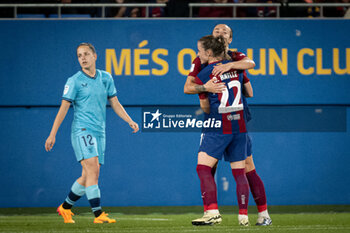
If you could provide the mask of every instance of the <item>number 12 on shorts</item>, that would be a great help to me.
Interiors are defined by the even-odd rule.
[[[86,147],[89,146],[94,145],[94,138],[89,134],[85,136],[82,136],[82,138]]]

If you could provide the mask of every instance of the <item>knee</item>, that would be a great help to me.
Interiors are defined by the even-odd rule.
[[[87,169],[86,174],[86,179],[98,179],[99,175],[99,169]]]
[[[252,171],[256,169],[255,168],[254,166],[246,166],[245,169],[246,174],[247,173]]]
[[[77,179],[80,184],[84,185],[86,181],[86,175],[85,174],[83,175]]]
[[[249,172],[255,169],[255,166],[253,161],[251,157],[248,157],[245,161],[245,171],[248,172]]]

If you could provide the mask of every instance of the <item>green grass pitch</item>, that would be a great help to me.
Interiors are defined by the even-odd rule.
[[[338,232],[350,233],[350,206],[286,206],[282,207],[272,206],[269,209],[273,222],[273,226],[263,227],[254,226],[257,216],[255,208],[250,206],[249,215],[251,225],[247,227],[238,226],[237,219],[237,210],[233,207],[221,207],[221,213],[223,217],[223,223],[213,226],[191,226],[191,220],[201,216],[201,207],[114,207],[105,209],[111,216],[117,219],[117,223],[111,224],[92,224],[93,218],[89,208],[79,207],[72,210],[77,214],[74,216],[75,224],[64,224],[62,218],[55,213],[55,208],[4,208],[0,209],[0,232],[91,232],[164,232],[168,233],[177,232],[284,232],[315,232],[319,233]]]

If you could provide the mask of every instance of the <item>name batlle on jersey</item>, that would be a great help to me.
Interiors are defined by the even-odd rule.
[[[213,77],[214,83],[217,83],[221,81],[233,79],[238,78],[238,75],[236,70],[235,70],[232,72],[225,73],[219,76],[219,80],[217,77]]]

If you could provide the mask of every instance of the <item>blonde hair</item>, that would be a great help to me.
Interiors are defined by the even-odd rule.
[[[94,46],[90,43],[82,42],[84,43],[80,43],[78,47],[77,48],[77,49],[82,46],[86,46],[89,47],[90,50],[95,54],[96,54],[96,50]]]

